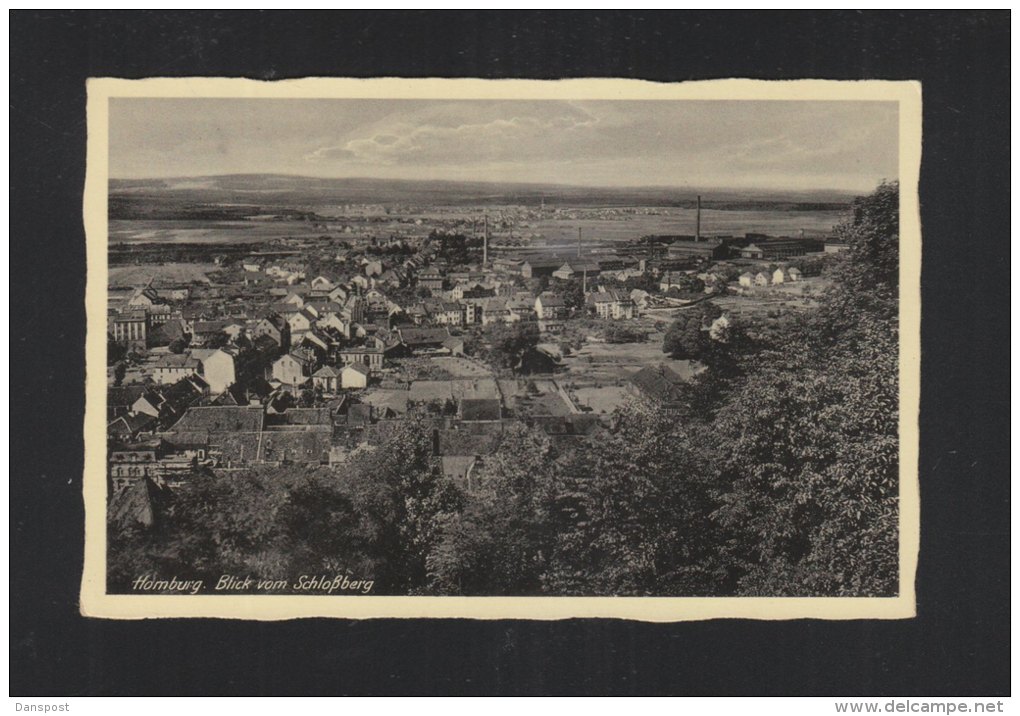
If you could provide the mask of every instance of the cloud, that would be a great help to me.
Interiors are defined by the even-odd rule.
[[[487,162],[547,157],[550,153],[584,140],[576,135],[595,128],[600,121],[589,113],[540,117],[523,115],[447,125],[426,123],[417,125],[404,121],[389,124],[385,130],[351,139],[342,144],[318,148],[305,156],[305,160],[312,163],[332,162],[387,165],[452,164],[483,160]]]

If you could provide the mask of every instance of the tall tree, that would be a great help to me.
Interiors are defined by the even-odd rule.
[[[728,545],[728,559],[744,571],[738,586],[743,594],[872,596],[893,594],[897,585],[898,465],[898,377],[896,299],[898,250],[897,185],[884,183],[874,194],[855,201],[851,217],[839,230],[851,248],[833,269],[834,284],[817,316],[808,319],[750,376],[719,414],[713,433],[724,457],[718,462],[724,493],[715,518],[736,536]]]

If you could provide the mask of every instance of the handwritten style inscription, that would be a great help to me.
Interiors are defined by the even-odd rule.
[[[213,592],[277,592],[288,591],[312,594],[354,593],[369,594],[374,586],[374,580],[355,579],[348,575],[301,575],[294,581],[265,579],[256,579],[249,576],[221,575],[213,587]],[[205,580],[195,580],[179,579],[174,575],[168,579],[149,575],[142,575],[135,579],[131,588],[137,592],[201,594],[205,591]]]

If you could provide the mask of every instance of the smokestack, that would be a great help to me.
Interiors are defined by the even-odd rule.
[[[483,250],[483,265],[487,264],[488,261],[487,257],[488,245],[488,240],[489,236],[487,214],[485,214],[484,217]]]
[[[701,237],[701,197],[699,194],[697,197],[696,220],[696,224],[695,241],[700,243]]]
[[[577,256],[580,257],[582,252],[582,227],[578,226],[578,237],[577,252]]]

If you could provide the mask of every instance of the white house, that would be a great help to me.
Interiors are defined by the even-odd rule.
[[[342,371],[332,366],[321,366],[312,376],[314,386],[320,388],[326,395],[336,394],[340,387]]]
[[[290,332],[296,343],[297,334],[306,332],[311,329],[314,319],[308,312],[302,310],[289,314],[286,318],[290,328]]]
[[[215,394],[223,393],[229,386],[233,385],[236,381],[234,356],[224,350],[218,349],[196,349],[192,351],[191,356],[201,362],[201,372],[204,379],[209,386],[210,393]]]
[[[311,376],[314,358],[306,353],[288,353],[274,362],[272,372],[273,378],[283,384],[294,386],[304,384]]]
[[[341,370],[341,384],[344,389],[361,389],[367,387],[370,374],[370,368],[362,363],[350,363]]]

